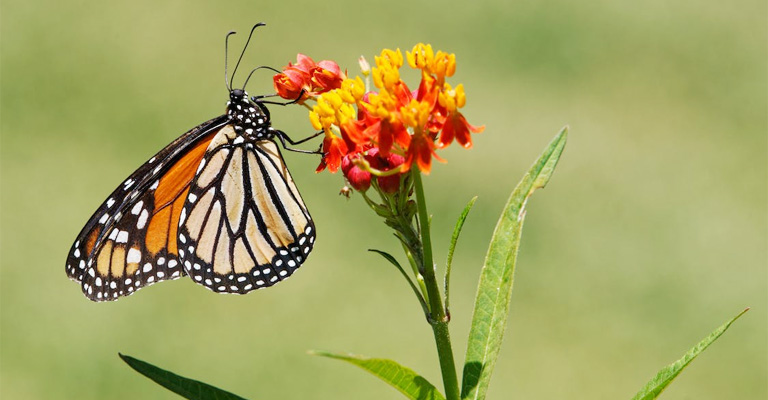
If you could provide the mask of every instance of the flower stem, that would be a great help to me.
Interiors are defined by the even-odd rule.
[[[448,321],[436,321],[431,324],[437,347],[443,381],[447,400],[460,400],[460,395],[458,378],[457,376],[448,327]]]
[[[436,278],[432,252],[429,215],[427,209],[419,168],[413,168],[412,172],[418,212],[418,217],[422,246],[422,269],[422,273],[427,290],[427,294],[430,311],[429,321],[432,328],[436,343],[445,392],[447,400],[456,400],[460,399],[459,385],[448,327],[448,322]]]

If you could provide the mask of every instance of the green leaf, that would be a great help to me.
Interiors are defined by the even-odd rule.
[[[654,378],[649,381],[633,398],[633,400],[645,400],[656,399],[661,393],[679,374],[686,367],[702,352],[725,332],[730,326],[734,322],[750,309],[748,308],[718,328],[692,348],[681,358],[675,362],[661,369]]]
[[[394,361],[385,359],[366,358],[359,356],[316,351],[309,354],[347,361],[371,373],[391,385],[410,399],[417,400],[445,400],[442,394],[432,384],[412,370]]]
[[[405,271],[399,263],[393,256],[386,252],[380,250],[374,249],[368,249],[368,251],[377,253],[383,257],[391,263],[398,269],[409,284],[421,305],[425,315],[429,315],[429,311],[426,303],[424,298],[419,290]]]
[[[120,358],[128,364],[133,369],[171,391],[187,399],[194,400],[245,400],[244,398],[202,382],[183,377],[157,367],[145,362],[119,353]]]
[[[514,272],[525,212],[525,206],[528,199],[535,190],[546,185],[559,160],[566,143],[568,130],[566,126],[552,141],[522,179],[512,193],[496,226],[480,276],[463,372],[462,399],[484,399],[501,345],[506,325],[513,283]]]
[[[451,268],[453,256],[457,242],[467,216],[477,199],[477,196],[474,196],[465,207],[456,223],[452,236],[448,252],[444,281],[445,299],[445,304],[446,314],[450,315],[449,306],[449,298],[450,280]]]

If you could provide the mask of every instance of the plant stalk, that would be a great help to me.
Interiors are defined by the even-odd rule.
[[[460,400],[459,386],[448,326],[448,320],[442,303],[442,299],[435,274],[431,242],[430,223],[420,172],[418,168],[412,168],[412,175],[414,183],[420,228],[422,249],[421,259],[422,263],[422,272],[427,291],[428,301],[430,309],[430,316],[429,320],[435,339],[444,386],[446,400]]]

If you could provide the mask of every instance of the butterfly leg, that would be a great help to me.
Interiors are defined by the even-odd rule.
[[[281,142],[283,146],[286,150],[292,151],[300,153],[311,154],[324,154],[321,150],[322,144],[320,146],[317,150],[313,151],[298,149],[287,146],[287,142],[293,145],[297,145],[303,143],[316,137],[324,133],[324,131],[322,130],[310,136],[300,140],[295,141],[290,138],[287,134],[279,130],[273,130],[276,136]]]
[[[296,99],[286,102],[281,102],[265,101],[261,99],[276,97],[279,95],[275,94],[267,95],[252,96],[251,99],[254,102],[258,104],[268,104],[285,106],[297,103],[300,101],[306,92],[306,90],[302,89]]]

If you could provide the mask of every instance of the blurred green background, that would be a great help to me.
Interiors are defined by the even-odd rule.
[[[664,395],[665,399],[721,398],[764,399],[768,394],[767,201],[766,1],[720,2],[622,1],[328,2],[51,1],[3,0],[2,9],[1,273],[0,396],[4,399],[171,399],[176,397],[130,370],[116,357],[119,351],[253,399],[401,398],[395,390],[351,366],[306,355],[308,349],[344,351],[398,360],[442,387],[431,333],[406,284],[391,266],[365,249],[376,247],[400,255],[394,238],[357,196],[348,201],[338,195],[341,176],[313,173],[317,158],[298,154],[285,155],[321,233],[313,256],[297,276],[272,289],[240,297],[216,295],[184,279],[158,285],[115,303],[97,304],[87,301],[63,272],[66,253],[82,225],[111,190],[157,150],[188,129],[223,112],[227,96],[223,86],[223,35],[238,29],[232,49],[239,49],[251,24],[264,21],[243,65],[281,67],[302,51],[318,60],[331,58],[355,74],[359,54],[371,59],[384,47],[408,48],[420,41],[457,54],[458,70],[451,82],[466,84],[468,121],[488,126],[468,152],[455,145],[440,153],[449,163],[437,165],[426,180],[438,260],[443,260],[455,218],[472,195],[480,196],[465,228],[454,263],[452,328],[457,360],[463,359],[478,274],[496,218],[514,184],[552,137],[565,124],[572,126],[569,144],[550,185],[531,200],[519,260],[509,326],[489,394],[492,399],[629,398],[660,368],[745,307],[754,308],[685,371]],[[273,124],[298,138],[312,132],[303,109],[273,107]],[[257,75],[248,88],[253,94],[271,91],[271,75]]]

